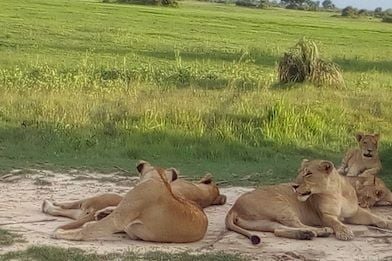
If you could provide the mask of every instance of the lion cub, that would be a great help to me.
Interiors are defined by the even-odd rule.
[[[365,209],[358,206],[358,201],[355,190],[345,177],[339,175],[332,162],[324,160],[303,160],[295,184],[282,184],[262,187],[240,196],[226,216],[226,227],[231,230],[247,236],[254,244],[260,243],[260,238],[247,230],[253,230],[267,232],[273,232],[276,236],[297,239],[311,239],[316,236],[325,237],[334,232],[339,240],[352,240],[354,235],[350,228],[341,222],[352,224],[372,225],[382,228],[392,228],[392,222],[377,216]]]
[[[392,193],[381,179],[375,176],[369,177],[365,177],[359,176],[357,177],[347,177],[347,179],[353,186],[355,188],[358,199],[359,205],[364,208],[370,208],[374,206],[387,205],[392,205]]]
[[[370,134],[356,133],[356,139],[359,145],[358,148],[351,149],[346,153],[338,170],[339,174],[350,176],[376,176],[381,169],[381,163],[378,154],[378,148],[379,134]]]

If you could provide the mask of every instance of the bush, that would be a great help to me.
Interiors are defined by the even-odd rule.
[[[392,15],[384,15],[382,19],[382,22],[388,23],[392,23]]]
[[[278,75],[280,83],[299,82],[308,81],[316,85],[342,86],[344,83],[340,68],[336,64],[320,59],[318,49],[315,42],[305,39],[301,39],[295,46],[285,53],[282,59],[280,60],[278,70]]]
[[[108,0],[103,0],[101,1],[106,3],[110,2],[113,2],[129,4],[134,4],[149,5],[153,5],[170,6],[178,6],[178,2],[177,4],[176,0],[112,0],[114,1]]]
[[[358,15],[358,11],[357,9],[352,7],[353,6],[349,6],[345,7],[342,11],[342,14],[341,15],[345,17],[357,17]]]
[[[264,0],[238,0],[234,3],[238,6],[250,7],[257,8],[265,8],[269,6],[268,1]]]

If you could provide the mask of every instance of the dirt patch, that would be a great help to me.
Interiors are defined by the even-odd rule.
[[[238,234],[226,231],[224,224],[225,215],[238,196],[245,192],[252,190],[252,188],[236,187],[223,188],[222,193],[227,195],[227,204],[223,206],[215,206],[205,209],[209,219],[208,231],[204,239],[196,243],[184,244],[160,244],[129,240],[125,234],[115,234],[108,241],[80,242],[50,239],[50,235],[56,227],[71,221],[66,218],[48,216],[41,212],[41,204],[44,199],[65,200],[73,200],[101,193],[110,192],[125,193],[137,182],[137,178],[115,174],[82,173],[78,172],[63,174],[46,171],[35,171],[31,173],[24,174],[19,178],[10,175],[0,182],[0,228],[21,234],[26,242],[0,247],[0,254],[16,250],[21,250],[33,245],[49,245],[65,247],[77,247],[85,250],[99,253],[120,252],[128,250],[142,252],[156,250],[174,252],[187,251],[198,252],[219,250],[244,253],[251,255],[253,260],[373,260],[392,259],[392,234],[361,226],[352,226],[356,237],[353,241],[345,242],[337,240],[333,237],[327,238],[319,238],[309,241],[300,241],[278,238],[270,233],[256,233],[262,238],[262,243],[258,246],[251,245],[248,239]],[[387,207],[373,209],[375,213],[392,216],[392,207]]]

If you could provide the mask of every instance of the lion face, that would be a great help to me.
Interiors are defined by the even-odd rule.
[[[374,157],[378,152],[378,148],[379,134],[370,134],[356,133],[356,138],[359,144],[359,146],[362,152],[362,157],[370,159]]]
[[[298,200],[302,201],[306,201],[312,194],[317,194],[329,191],[330,179],[330,174],[334,171],[336,171],[334,166],[332,162],[323,160],[310,160],[303,160],[296,179],[296,183],[293,187],[297,195]]]
[[[141,181],[152,178],[160,178],[161,175],[168,183],[170,183],[177,179],[179,174],[178,175],[178,171],[174,168],[165,169],[157,168],[153,166],[148,162],[144,161],[140,161],[137,165],[136,169],[137,169],[140,175],[140,181]]]
[[[375,204],[383,199],[385,195],[384,191],[379,189],[375,186],[370,185],[366,185],[365,186],[361,186],[361,187],[356,189],[359,205],[364,208],[370,208],[374,206]]]
[[[360,180],[358,180],[355,184],[355,189],[357,194],[359,205],[364,208],[370,208],[374,206],[378,202],[383,200],[387,194],[388,193],[388,189],[386,187],[384,183],[375,177],[369,177],[371,178],[367,178]]]

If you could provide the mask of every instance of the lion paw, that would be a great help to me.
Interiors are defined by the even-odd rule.
[[[314,232],[310,230],[306,230],[302,231],[298,231],[297,236],[296,238],[302,240],[310,240],[317,236],[318,235]]]
[[[48,200],[44,200],[42,204],[41,209],[43,213],[49,213],[50,208],[53,206],[51,202]]]
[[[335,231],[336,237],[336,238],[340,240],[347,241],[352,240],[354,238],[354,234],[352,230],[350,228],[346,227],[343,227],[338,230]]]

